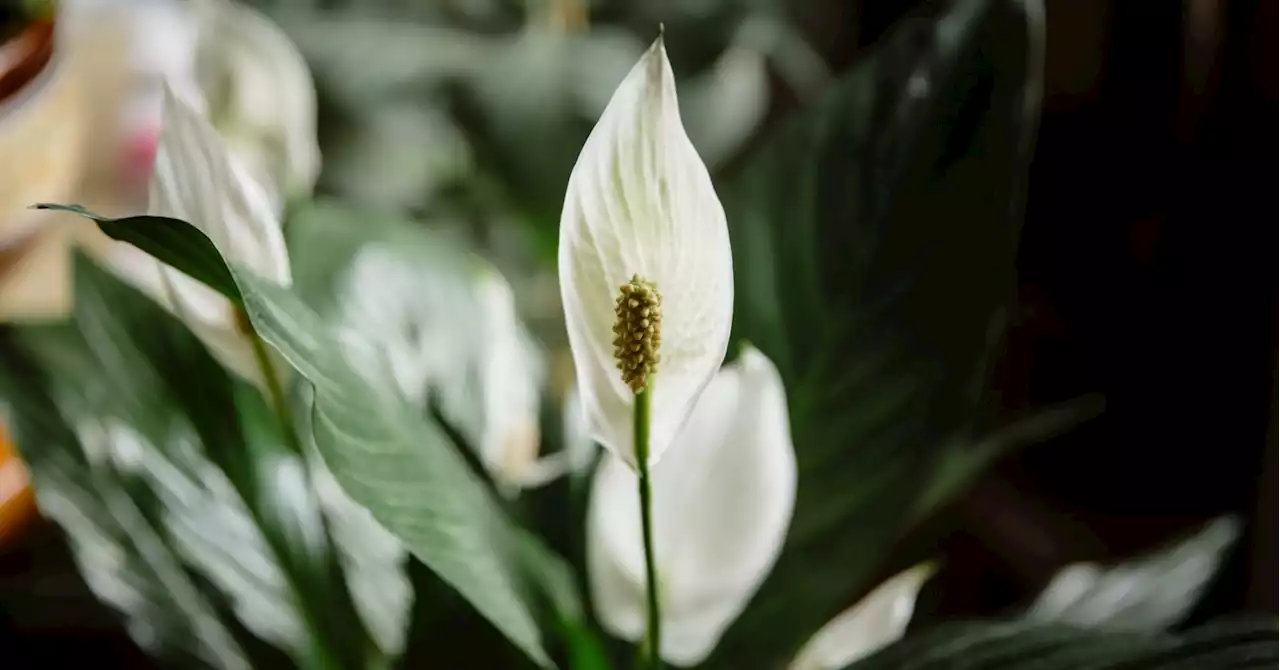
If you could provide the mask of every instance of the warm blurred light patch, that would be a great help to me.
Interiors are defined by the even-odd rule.
[[[11,542],[34,515],[35,503],[27,469],[10,440],[4,425],[0,423],[0,549]]]

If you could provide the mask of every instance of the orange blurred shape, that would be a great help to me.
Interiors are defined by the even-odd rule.
[[[30,485],[28,470],[11,442],[3,424],[0,424],[0,549],[16,540],[21,531],[34,516],[36,509],[34,495]]]

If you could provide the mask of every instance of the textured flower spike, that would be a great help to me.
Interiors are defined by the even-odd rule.
[[[649,463],[656,463],[687,419],[695,402],[723,361],[732,319],[733,269],[726,220],[709,175],[681,125],[673,76],[660,36],[621,83],[583,148],[569,180],[561,221],[559,249],[560,286],[579,387],[593,437],[633,467],[637,466],[632,434],[635,394],[647,388],[651,399]]]
[[[792,518],[797,482],[797,464],[790,433],[785,391],[775,366],[763,353],[748,347],[734,363],[723,368],[707,388],[667,458],[652,470],[654,549],[661,587],[661,657],[670,664],[694,666],[707,656],[762,583],[781,551]],[[636,474],[616,458],[605,458],[595,473],[588,516],[587,565],[593,600],[602,624],[617,637],[639,641],[646,633],[645,573]]]

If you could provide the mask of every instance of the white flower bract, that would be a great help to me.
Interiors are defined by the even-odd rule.
[[[911,620],[919,591],[935,571],[935,566],[925,563],[906,570],[885,581],[863,599],[828,622],[808,641],[789,666],[789,670],[840,670],[896,641],[902,636]]]
[[[624,383],[614,358],[613,307],[620,287],[635,275],[655,285],[662,297],[661,361],[650,379],[651,409],[649,461],[656,463],[676,436],[698,398],[723,361],[733,317],[733,267],[726,219],[709,175],[681,124],[673,75],[660,37],[623,80],[589,137],[570,176],[560,225],[559,274],[568,334],[577,370],[578,385],[593,437],[633,467],[636,463],[632,435],[633,391]]]
[[[258,182],[264,186],[274,206],[281,207],[292,197],[309,195],[319,174],[321,158],[316,136],[316,97],[313,81],[302,54],[276,24],[248,5],[227,0],[201,0],[192,6],[200,21],[201,36],[195,59],[195,76],[207,100],[210,120],[224,139],[230,152],[239,158]]]
[[[722,369],[707,388],[667,458],[652,469],[654,548],[659,580],[662,623],[661,656],[669,663],[684,666],[695,665],[707,656],[762,583],[780,553],[793,512],[797,482],[796,458],[790,434],[785,394],[779,374],[770,360],[757,350],[747,348],[736,362]],[[602,624],[616,636],[635,641],[644,637],[646,616],[644,559],[636,474],[618,458],[604,458],[594,476],[588,518],[587,569],[594,602]]]

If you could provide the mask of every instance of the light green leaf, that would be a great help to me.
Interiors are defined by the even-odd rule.
[[[343,575],[357,611],[381,650],[391,657],[397,656],[404,650],[414,596],[413,587],[405,571],[408,555],[399,540],[379,523],[368,510],[358,504],[342,489],[316,449],[313,438],[308,431],[303,440],[308,449],[307,460],[312,483],[325,515],[343,570]]]
[[[439,190],[470,175],[473,169],[472,147],[461,129],[440,109],[419,100],[393,100],[354,112],[337,129],[331,124],[325,138],[325,167],[320,186],[351,201],[381,208],[402,210],[422,208],[432,202]]]
[[[482,143],[525,213],[537,221],[557,222],[568,176],[594,121],[598,118],[616,88],[644,50],[644,43],[628,32],[612,28],[599,28],[586,34],[566,35],[540,25],[531,25],[517,35],[503,40],[489,66],[465,80],[466,89],[478,112],[477,144]]]
[[[1180,622],[1197,603],[1218,571],[1227,551],[1238,541],[1241,531],[1240,522],[1231,516],[1214,520],[1190,536],[1143,556],[1112,567],[1104,567],[1091,563],[1072,564],[1060,571],[1028,610],[1027,617],[1039,621],[1124,630],[1161,630]]]
[[[406,402],[390,384],[374,385],[352,363],[381,359],[373,344],[353,337],[336,342],[317,314],[292,293],[247,272],[236,271],[247,312],[257,332],[283,355],[315,387],[312,415],[315,443],[340,485],[385,527],[401,539],[409,550],[450,584],[535,661],[548,665],[531,610],[522,597],[516,572],[510,563],[515,531],[441,429]]]
[[[360,109],[382,104],[409,91],[430,89],[450,80],[467,76],[487,68],[495,50],[493,39],[443,26],[424,25],[408,21],[369,17],[354,21],[331,16],[311,16],[295,14],[283,14],[276,17],[282,28],[295,42],[307,60],[322,91],[348,109]]]

